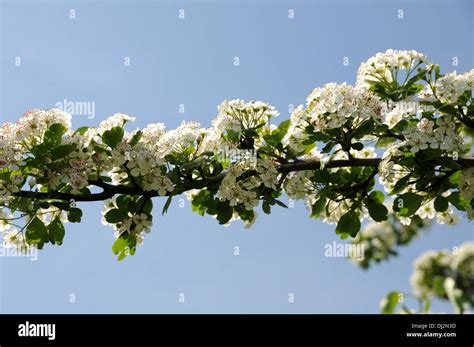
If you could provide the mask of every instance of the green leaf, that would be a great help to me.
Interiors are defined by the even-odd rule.
[[[128,195],[120,195],[116,198],[115,203],[118,209],[124,211],[122,212],[127,213],[129,211],[130,207],[134,202],[134,200],[132,196]]]
[[[210,215],[216,215],[219,213],[219,209],[220,203],[219,205],[219,200],[214,198],[213,196],[209,196],[206,200],[203,201],[202,208]]]
[[[75,134],[84,135],[87,131],[90,128],[87,126],[83,126],[76,129],[77,130],[73,133]]]
[[[393,292],[388,293],[386,297],[382,300],[380,304],[381,308],[381,313],[384,314],[393,314],[397,305],[398,305],[398,300],[400,296],[400,292],[396,291],[391,291]]]
[[[269,214],[271,213],[271,209],[270,205],[267,201],[263,201],[262,206],[262,210],[263,210],[265,214]]]
[[[212,151],[206,151],[202,152],[199,156],[212,157],[215,153]]]
[[[467,90],[466,90],[458,97],[457,102],[459,105],[463,106],[471,100],[472,100],[472,88],[467,88]]]
[[[205,212],[206,212],[206,208],[203,204],[202,200],[199,198],[194,198],[192,201],[191,205],[192,211],[196,212],[202,216],[204,216]],[[216,214],[218,213],[216,208]]]
[[[142,208],[143,212],[149,215],[151,214],[153,207],[153,203],[151,199],[150,198],[146,198],[148,199],[145,199],[144,206]]]
[[[192,171],[201,167],[206,163],[206,160],[203,158],[199,158],[197,159],[192,161],[188,163],[182,165],[181,168],[182,171],[191,173]]]
[[[112,248],[113,253],[117,255],[118,254],[124,251],[128,245],[128,242],[122,237],[120,237],[113,243]]]
[[[49,239],[52,244],[61,245],[63,241],[63,239],[65,235],[65,230],[64,226],[59,217],[57,217],[48,225]]]
[[[393,99],[387,92],[383,84],[382,83],[368,80],[365,80],[365,82],[367,82],[373,85],[368,89],[373,92],[383,99],[383,100],[392,99]]]
[[[404,96],[406,97],[407,96],[413,95],[417,93],[423,89],[424,88],[424,84],[413,84],[409,86],[404,88],[405,90]]]
[[[127,253],[125,249],[124,251],[120,252],[120,253],[117,259],[118,261],[122,261],[127,255]]]
[[[67,144],[56,147],[51,150],[51,159],[54,161],[65,157],[71,153],[76,150],[77,145],[73,143],[71,144]]]
[[[226,134],[226,138],[231,142],[238,142],[240,138],[240,132],[231,130],[227,130]]]
[[[323,212],[326,206],[326,199],[325,197],[321,197],[316,201],[312,207],[311,213],[310,216],[316,218],[318,218],[321,213],[322,212]]]
[[[100,175],[99,177],[98,175],[98,179],[99,179],[104,182],[108,183],[112,182],[112,178],[107,176]]]
[[[449,206],[449,202],[447,198],[440,196],[438,196],[434,201],[434,207],[437,212],[443,212],[447,210]]]
[[[404,166],[408,168],[411,168],[417,165],[417,162],[414,157],[410,156],[406,157],[404,157],[399,159],[397,162],[398,165]]]
[[[288,207],[286,204],[279,200],[275,199],[275,203],[281,207],[285,208],[289,208]]]
[[[289,119],[283,121],[279,124],[277,129],[278,129],[282,132],[286,134],[291,124],[291,120]]]
[[[127,212],[123,210],[115,208],[110,210],[105,214],[105,220],[109,223],[115,224],[120,222],[127,216]]]
[[[274,147],[281,143],[288,130],[291,123],[291,122],[290,118],[280,123],[277,128],[273,130],[271,134],[267,134],[263,136],[264,140],[269,144]]]
[[[384,202],[385,196],[383,192],[379,190],[374,190],[376,191],[372,191],[369,196],[375,201],[381,203],[383,203]]]
[[[351,234],[346,233],[343,233],[339,234],[340,239],[343,240],[347,239],[350,235]]]
[[[363,149],[364,147],[363,143],[359,142],[357,142],[352,144],[351,143],[351,147],[356,150],[359,151]]]
[[[82,214],[82,210],[81,210],[78,208],[72,208],[68,210],[68,221],[74,223],[79,223],[81,220]]]
[[[43,209],[48,209],[50,206],[49,202],[41,201],[39,203],[39,207]]]
[[[50,126],[46,131],[44,137],[44,142],[52,145],[56,145],[60,143],[61,141],[62,136],[66,133],[67,129],[65,126],[59,123],[55,123]]]
[[[124,135],[124,129],[121,127],[113,127],[112,129],[108,130],[103,133],[102,138],[103,142],[109,146],[109,147],[114,149],[122,140]]]
[[[253,210],[247,210],[242,206],[235,206],[235,210],[243,221],[247,221],[250,222],[255,219],[255,214]],[[216,213],[217,215],[217,212]]]
[[[327,153],[331,152],[332,149],[337,143],[333,141],[330,141],[323,147],[321,152],[323,153]]]
[[[450,105],[443,105],[438,108],[439,111],[444,113],[456,116],[458,115],[458,111],[457,110],[454,106]]]
[[[58,208],[62,210],[67,211],[71,209],[71,208],[70,204],[62,202],[52,201],[49,204]]]
[[[418,209],[423,201],[423,197],[414,193],[411,192],[400,195],[394,201],[393,206],[393,210],[401,216],[406,217],[412,216]]]
[[[383,204],[379,203],[368,203],[367,206],[370,217],[371,216],[373,220],[377,222],[381,222],[387,220],[388,216],[388,211],[387,207]]]
[[[229,222],[232,217],[233,213],[233,208],[226,203],[222,203],[219,207],[219,212],[217,215],[217,220],[218,220],[220,224],[225,224]]]
[[[347,212],[340,218],[336,228],[336,233],[339,234],[345,233],[349,234],[353,237],[355,237],[359,231],[361,226],[361,223],[358,215],[352,210],[351,210]]]
[[[162,211],[162,215],[165,215],[163,214],[167,213],[169,207],[171,203],[173,195],[170,195],[166,201],[165,205],[164,206]]]
[[[140,140],[142,136],[142,132],[141,131],[137,131],[129,142],[129,143],[131,146],[135,146]]]
[[[448,157],[438,157],[431,160],[430,159],[430,164],[439,164],[444,167],[450,169],[455,170],[459,170],[463,167],[460,167],[462,166],[452,159]]]
[[[373,120],[374,119],[368,119],[364,121],[353,131],[352,136],[353,138],[357,139],[361,138],[366,135],[371,133],[375,128],[375,124]]]
[[[427,69],[422,69],[416,74],[412,76],[405,84],[405,85],[409,85],[414,83],[418,81],[424,77],[427,72]]]
[[[379,147],[383,148],[386,147],[396,141],[396,139],[395,137],[387,136],[383,136],[379,138],[376,143],[376,146]]]
[[[458,191],[449,195],[448,198],[449,202],[457,208],[455,209],[457,209],[461,211],[466,211],[466,209],[469,205],[469,201],[461,197],[459,192]]]
[[[306,130],[310,135],[308,141],[304,141],[303,144],[311,144],[317,141],[320,142],[327,142],[331,140],[332,138],[333,137],[328,135],[321,132],[313,132],[314,130],[314,126],[312,131],[308,131],[308,127],[307,126]]]
[[[400,179],[395,183],[394,187],[391,192],[391,194],[396,194],[406,188],[412,176],[411,172]]]
[[[34,244],[38,246],[38,248],[42,248],[43,244],[49,242],[49,237],[47,229],[43,222],[37,217],[34,217],[28,225],[26,229],[26,233],[25,233],[27,244]]]
[[[258,136],[258,134],[256,130],[254,129],[244,129],[242,132],[243,136],[247,138],[254,137]]]

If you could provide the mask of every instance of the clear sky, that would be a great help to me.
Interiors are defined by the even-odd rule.
[[[92,120],[83,115],[73,116],[73,126],[92,125],[117,112],[135,115],[137,127],[153,122],[163,122],[171,129],[184,120],[197,120],[207,127],[216,114],[216,107],[223,99],[236,98],[263,100],[274,104],[286,118],[290,104],[300,105],[313,88],[330,81],[354,83],[358,65],[374,54],[389,48],[418,50],[425,53],[445,71],[467,71],[473,67],[473,1],[194,1],[190,2],[122,1],[1,1],[0,121],[14,121],[30,108],[48,108],[65,99],[95,103],[96,118]],[[135,256],[118,263],[111,251],[113,230],[100,224],[100,203],[82,205],[84,216],[82,224],[66,224],[66,237],[62,247],[47,245],[36,262],[23,258],[0,258],[0,312],[15,313],[378,313],[380,299],[390,290],[410,291],[409,281],[413,260],[426,250],[452,247],[474,237],[473,228],[465,219],[456,227],[436,226],[429,234],[400,250],[400,256],[364,272],[344,258],[324,257],[324,245],[338,239],[333,227],[309,218],[302,203],[289,210],[275,209],[271,216],[262,215],[249,231],[238,221],[226,229],[209,217],[202,217],[192,212],[187,201],[181,209],[178,198],[174,200],[167,215],[161,216],[162,200],[155,200],[154,227]],[[450,305],[437,303],[434,310],[450,312]],[[288,303],[289,293],[294,293],[295,303]],[[179,113],[179,104],[185,105],[185,113]],[[180,9],[185,11],[185,19],[179,19]],[[236,246],[240,248],[240,256],[233,255]],[[294,19],[289,19],[289,10],[294,10]],[[343,64],[344,56],[349,59],[349,66]],[[180,294],[184,294],[185,302],[179,303]],[[453,66],[453,57],[457,57],[458,66]],[[235,57],[239,58],[239,66],[234,66]],[[74,9],[75,19],[69,18]],[[124,64],[127,56],[131,65]]]

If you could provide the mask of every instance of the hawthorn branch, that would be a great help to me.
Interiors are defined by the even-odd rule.
[[[89,180],[89,184],[97,187],[102,188],[102,192],[85,195],[77,195],[55,191],[47,192],[21,191],[12,195],[32,199],[69,201],[73,200],[77,202],[86,202],[101,201],[109,199],[118,194],[137,195],[149,198],[162,196],[156,191],[146,191],[139,187],[135,186],[114,185],[98,180]],[[173,192],[169,192],[163,196],[178,195],[190,190],[197,189],[201,189],[219,184],[227,173],[223,173],[219,175],[206,178],[192,182],[187,182],[176,186]],[[362,167],[371,167],[378,168],[381,158],[352,158],[345,160],[334,160],[327,163],[323,168]],[[319,160],[308,160],[282,164],[277,169],[280,173],[287,174],[291,172],[310,170],[321,170],[321,163]],[[460,158],[455,161],[463,168],[474,167],[474,159]],[[373,176],[378,172],[375,169]]]
[[[69,201],[73,200],[77,202],[83,202],[102,201],[111,198],[116,194],[120,194],[115,192],[107,190],[104,191],[87,195],[75,195],[67,193],[55,192],[57,191],[45,192],[23,191],[11,194],[14,196],[32,199],[47,200],[52,200]],[[120,186],[115,186],[118,188]]]
[[[327,163],[323,168],[330,168],[353,167],[377,167],[382,159],[374,158],[363,159],[357,158],[353,158],[349,160],[334,160]],[[321,164],[319,160],[307,160],[293,163],[283,164],[279,166],[278,171],[282,173],[286,173],[298,171],[313,170],[318,170],[321,168]]]

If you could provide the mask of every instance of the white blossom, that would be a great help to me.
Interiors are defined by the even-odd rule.
[[[414,50],[397,50],[389,49],[383,53],[378,53],[360,65],[357,75],[357,80],[356,85],[360,87],[367,88],[371,85],[366,82],[371,81],[385,80],[388,82],[393,82],[393,75],[391,71],[394,69],[403,70],[413,69],[417,64],[429,64],[427,57],[425,55]]]
[[[309,122],[318,130],[334,128],[338,128],[344,125],[349,119],[353,122],[359,122],[364,119],[373,118],[382,121],[382,104],[380,99],[372,93],[360,88],[355,88],[345,83],[340,84],[330,83],[320,88],[315,88],[307,98],[307,115]]]

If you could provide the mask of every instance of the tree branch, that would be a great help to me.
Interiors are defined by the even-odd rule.
[[[22,197],[33,199],[56,200],[83,202],[102,201],[113,197],[118,194],[138,195],[150,198],[160,196],[158,191],[147,191],[138,187],[126,186],[118,186],[97,180],[90,180],[89,184],[102,188],[103,192],[86,195],[77,195],[66,193],[51,191],[53,192],[43,192],[21,191],[12,195]],[[173,192],[169,192],[164,196],[174,195],[178,195],[193,189],[200,189],[218,184],[224,179],[225,173],[195,181],[190,183],[186,183],[176,186]],[[381,158],[369,158],[365,159],[359,158],[353,158],[349,160],[334,160],[327,163],[323,168],[360,167],[373,167],[377,168],[381,161]],[[276,169],[281,173],[286,174],[292,172],[311,170],[319,170],[322,163],[318,160],[308,160],[291,163],[282,164]],[[470,167],[474,167],[474,159],[461,158],[455,161],[464,168]],[[377,171],[373,171],[375,176]]]

